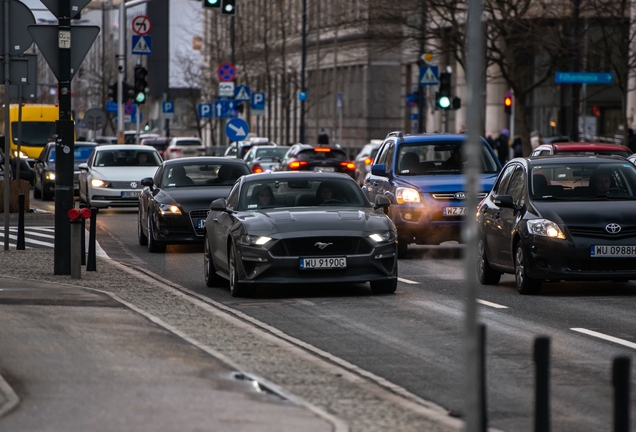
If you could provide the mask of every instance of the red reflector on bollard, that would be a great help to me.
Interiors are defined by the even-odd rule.
[[[75,208],[71,208],[68,212],[68,217],[69,217],[71,221],[75,221],[79,219],[80,217],[80,213],[79,209]]]
[[[89,208],[85,207],[80,210],[80,214],[81,218],[86,219],[90,219],[91,216],[91,212]]]

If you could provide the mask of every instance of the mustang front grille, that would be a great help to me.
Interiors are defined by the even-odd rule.
[[[369,242],[362,238],[358,237],[313,237],[311,238],[299,238],[285,239],[280,241],[270,249],[270,253],[275,256],[330,256],[343,255],[366,254],[371,252],[372,248]]]

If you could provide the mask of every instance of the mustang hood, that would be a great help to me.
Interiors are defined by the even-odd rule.
[[[318,235],[329,235],[328,231],[332,230],[334,226],[338,226],[340,232],[352,231],[361,232],[375,232],[393,229],[393,225],[383,213],[368,208],[366,209],[353,209],[343,210],[334,209],[324,210],[309,209],[288,211],[279,209],[262,211],[251,213],[246,213],[240,216],[249,233],[266,235],[276,233],[283,234],[301,231],[308,234],[314,232]]]
[[[154,175],[158,167],[150,167],[139,166],[135,167],[93,167],[91,171],[91,175],[93,178],[97,178],[108,181],[135,181],[139,183],[142,178],[155,176]]]
[[[211,187],[197,186],[195,187],[182,187],[162,190],[155,198],[156,201],[168,204],[178,203],[187,211],[198,209],[207,209],[212,201],[219,198],[226,198],[231,190],[231,186],[217,186]]]
[[[535,201],[534,205],[541,216],[554,222],[567,225],[590,226],[612,223],[617,223],[623,225],[632,225],[636,224],[634,217],[634,208],[636,204],[635,200],[627,200],[610,199],[601,201],[580,201],[576,202],[558,201]],[[594,208],[594,211],[589,211],[590,208]]]
[[[409,177],[402,177],[400,183],[404,183],[409,184],[425,193],[437,192],[439,193],[463,191],[467,189],[465,182],[466,177],[463,175],[429,175]],[[498,174],[483,174],[481,178],[482,191],[490,191],[496,180]]]

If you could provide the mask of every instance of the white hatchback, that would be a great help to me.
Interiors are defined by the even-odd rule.
[[[183,157],[187,157],[204,156],[206,152],[205,146],[200,138],[196,137],[172,137],[168,146],[164,151],[164,159],[166,160],[175,159]]]

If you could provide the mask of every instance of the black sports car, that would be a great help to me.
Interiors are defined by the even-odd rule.
[[[218,199],[212,202],[205,224],[204,259],[204,273],[207,286],[221,286],[228,278],[232,297],[247,295],[257,284],[370,282],[373,293],[394,293],[397,285],[397,257],[396,228],[382,210],[390,204],[387,198],[379,195],[374,205],[370,204],[355,181],[346,175],[334,173],[275,172],[243,176],[233,187],[227,199]]]
[[[522,294],[539,294],[543,280],[607,280],[624,281],[636,278],[636,222],[634,218],[636,203],[636,167],[620,156],[547,156],[514,159],[505,166],[491,191],[479,206],[477,215],[479,230],[478,251],[479,255],[478,278],[482,284],[497,284],[502,273],[514,273],[518,291]]]
[[[164,161],[153,176],[142,179],[141,183],[144,188],[139,198],[138,225],[138,240],[140,245],[147,245],[150,252],[164,252],[167,244],[199,243],[203,241],[204,223],[209,210],[210,203],[217,198],[226,197],[232,186],[240,176],[251,173],[248,166],[241,160],[218,157],[191,157]]]

